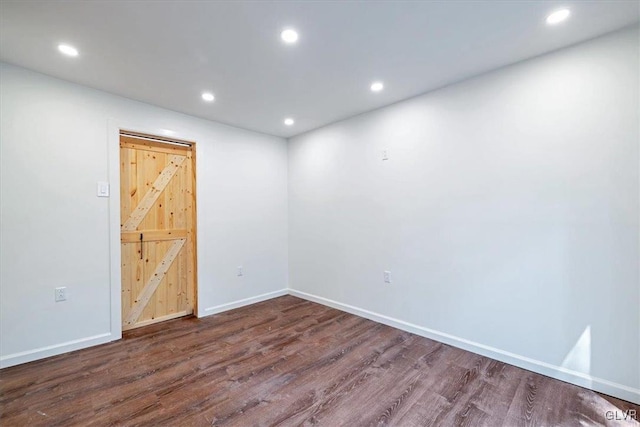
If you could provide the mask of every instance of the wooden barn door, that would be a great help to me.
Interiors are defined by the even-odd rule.
[[[120,134],[121,194],[122,310],[122,329],[126,330],[194,313],[196,301],[195,204],[194,146],[190,144],[160,142],[149,137]]]

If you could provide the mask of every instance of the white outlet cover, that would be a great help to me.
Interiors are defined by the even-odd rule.
[[[55,301],[57,302],[64,301],[67,299],[66,296],[66,287],[57,287],[59,288],[55,288]]]
[[[384,271],[383,278],[384,276],[384,282],[387,283],[391,283],[391,272],[389,271]]]

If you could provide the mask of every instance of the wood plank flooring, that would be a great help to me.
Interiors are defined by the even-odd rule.
[[[553,426],[640,425],[635,421],[607,420],[607,414],[621,419],[629,408],[640,413],[640,407],[443,344],[291,296],[286,296],[202,319],[182,318],[127,332],[120,341],[6,369],[0,371],[0,426],[142,425],[157,426],[289,426],[305,425],[338,426]]]

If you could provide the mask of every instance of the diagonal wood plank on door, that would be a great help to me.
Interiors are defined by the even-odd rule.
[[[150,278],[138,296],[130,311],[125,315],[124,322],[124,326],[129,326],[135,323],[138,319],[169,269],[171,265],[186,241],[186,238],[182,238],[174,241],[160,262],[156,267],[154,273]]]
[[[152,185],[121,227],[122,231],[135,231],[147,214],[162,192],[171,180],[187,157],[182,155],[169,155],[169,164],[165,166]]]

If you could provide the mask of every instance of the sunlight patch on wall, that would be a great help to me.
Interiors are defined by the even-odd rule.
[[[561,366],[568,369],[588,374],[591,372],[591,328],[589,324],[584,330],[579,338],[573,347],[568,353],[564,359]]]

